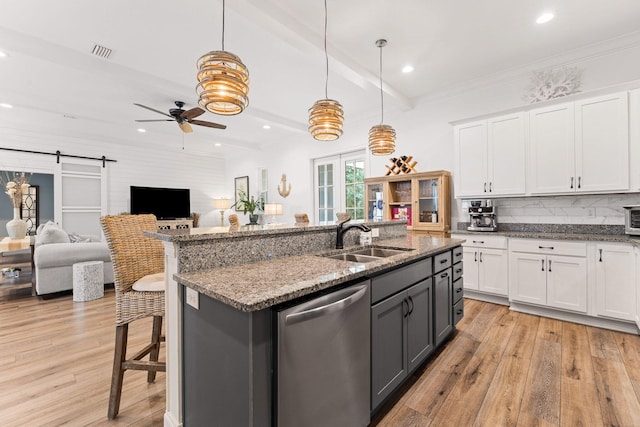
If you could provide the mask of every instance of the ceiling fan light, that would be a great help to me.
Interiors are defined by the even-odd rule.
[[[314,139],[322,141],[332,141],[338,139],[343,133],[342,129],[344,120],[344,115],[342,106],[338,101],[330,99],[322,99],[315,102],[313,106],[309,109],[309,131]]]
[[[395,146],[396,132],[391,126],[383,124],[375,125],[369,130],[369,150],[374,155],[391,155],[395,150]]]
[[[196,90],[199,97],[199,106],[215,114],[224,115],[235,115],[241,113],[248,106],[249,78],[248,70],[239,57],[227,51],[211,51],[199,58],[197,62],[198,73],[197,75],[198,83]]]

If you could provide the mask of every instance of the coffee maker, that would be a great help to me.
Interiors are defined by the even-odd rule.
[[[468,209],[470,224],[467,228],[468,231],[477,231],[484,232],[497,231],[497,222],[496,213],[497,207],[492,206],[492,200],[475,200],[470,202],[471,205]]]

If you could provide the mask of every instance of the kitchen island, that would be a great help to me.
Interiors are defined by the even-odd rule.
[[[194,230],[183,232],[149,233],[164,241],[167,255],[167,411],[165,415],[165,425],[195,424],[203,404],[223,426],[226,420],[245,425],[271,425],[271,373],[272,307],[380,274],[461,245],[462,240],[407,236],[404,222],[388,221],[368,224],[379,231],[380,237],[374,240],[373,245],[405,249],[396,255],[366,263],[343,261],[325,257],[334,253],[336,226],[312,226],[304,228],[289,226],[260,228],[231,233],[227,230]],[[356,244],[358,233],[352,232],[345,236],[346,251]],[[183,378],[199,378],[196,384],[183,384]],[[191,393],[185,401],[184,394]]]

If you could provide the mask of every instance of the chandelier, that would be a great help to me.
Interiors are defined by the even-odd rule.
[[[224,115],[235,115],[240,113],[248,106],[249,78],[249,73],[247,68],[238,56],[230,52],[224,50],[225,6],[225,0],[223,0],[222,27],[222,50],[209,52],[199,58],[197,65],[198,72],[197,76],[198,82],[196,89],[199,99],[198,104],[203,108],[215,114]]]
[[[392,154],[395,150],[395,144],[396,132],[391,126],[383,124],[384,122],[384,104],[382,78],[382,49],[388,42],[384,39],[380,39],[376,41],[376,46],[380,48],[380,83],[381,105],[381,124],[372,126],[369,132],[369,150],[374,155],[387,155]]]
[[[338,139],[343,133],[342,129],[344,118],[342,105],[338,101],[328,98],[328,75],[329,69],[328,65],[327,42],[327,0],[324,3],[325,14],[324,27],[324,45],[326,68],[325,93],[325,99],[317,100],[309,110],[309,131],[314,139],[324,141],[332,141]]]

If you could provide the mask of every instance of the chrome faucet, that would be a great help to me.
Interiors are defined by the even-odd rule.
[[[357,228],[364,232],[368,232],[372,230],[364,224],[352,224],[348,226],[343,228],[344,222],[338,223],[337,229],[336,244],[336,249],[343,249],[343,238],[345,233],[350,229]]]

